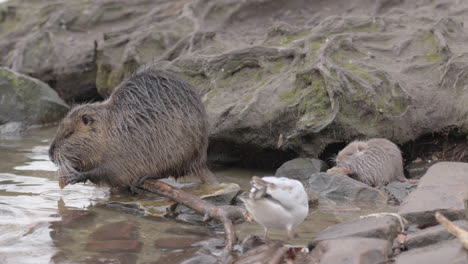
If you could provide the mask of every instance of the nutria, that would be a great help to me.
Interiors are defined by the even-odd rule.
[[[214,176],[206,166],[209,126],[206,112],[197,91],[191,84],[172,73],[146,68],[139,71],[116,88],[106,101],[75,106],[62,121],[49,150],[50,159],[59,167],[60,184],[62,188],[69,184],[90,181],[96,184],[102,184],[118,188],[128,186],[132,187],[142,179],[151,178],[165,178],[171,176],[176,178],[187,175],[193,175],[205,181],[214,181]]]
[[[331,171],[341,169],[344,173],[349,175],[362,182],[372,186],[379,187],[396,180],[401,181],[406,181],[403,171],[403,165],[401,151],[395,144],[388,140],[383,138],[378,138],[365,141],[354,141],[341,150],[336,157],[336,168],[329,169]]]

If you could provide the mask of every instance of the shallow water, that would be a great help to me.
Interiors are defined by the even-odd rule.
[[[197,247],[191,246],[198,241],[203,241],[214,237],[223,238],[222,229],[218,229],[178,222],[168,218],[148,217],[121,211],[104,205],[119,196],[111,195],[108,189],[87,184],[68,185],[63,191],[59,187],[54,166],[48,159],[47,152],[49,143],[55,132],[55,127],[31,130],[26,135],[0,138],[0,263],[176,263],[193,254]],[[353,204],[335,203],[330,201],[321,204],[319,208],[312,209],[306,220],[297,230],[300,236],[288,243],[304,245],[318,232],[328,226],[363,215],[379,211],[389,211],[393,209],[372,204]],[[252,175],[265,176],[272,172],[230,168],[216,170],[215,174],[225,182],[234,182],[246,189]],[[245,223],[236,226],[238,235],[241,239],[250,234],[262,235],[263,229],[255,223]],[[285,233],[281,231],[270,231],[270,239],[285,239]]]

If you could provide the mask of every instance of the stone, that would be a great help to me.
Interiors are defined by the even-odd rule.
[[[326,171],[327,167],[326,163],[322,160],[310,158],[297,158],[286,162],[282,165],[276,171],[275,176],[280,177],[285,177],[302,181],[306,180],[311,174],[322,172]]]
[[[309,244],[309,248],[313,248],[320,242],[325,240],[345,238],[346,237],[354,237],[373,238],[386,240],[392,242],[397,235],[401,228],[397,217],[387,216],[382,217],[368,217],[351,221],[341,223],[331,226],[320,232],[316,236]]]
[[[306,190],[305,191],[318,193],[319,197],[322,198],[335,200],[370,201],[378,203],[384,203],[388,200],[388,196],[382,191],[355,180],[345,175],[332,173],[316,173],[311,175],[308,179],[302,182]]]
[[[437,224],[434,215],[438,211],[451,220],[459,220],[464,218],[464,208],[463,199],[468,191],[468,163],[454,162],[440,162],[430,167],[426,174],[421,178],[417,189],[408,196],[401,206],[398,212],[401,216],[405,218],[411,223],[416,224],[420,227],[432,226]]]
[[[411,250],[415,248],[418,248],[427,246],[438,243],[442,241],[454,239],[456,237],[449,233],[446,228],[441,225],[436,225],[438,226],[429,227],[420,231],[413,233],[408,234],[406,240],[406,244],[407,248]],[[468,230],[468,220],[459,220],[452,222],[456,225],[467,230]]]
[[[156,5],[151,1],[98,1],[76,0],[57,3],[53,1],[8,1],[0,13],[0,64],[38,78],[48,83],[70,102],[93,98],[97,91],[104,98],[139,66],[149,63],[178,73],[195,85],[203,97],[212,128],[210,142],[225,150],[226,156],[235,156],[237,161],[259,163],[279,160],[278,164],[297,156],[318,157],[329,144],[351,141],[358,137],[372,138],[378,136],[388,138],[397,143],[408,142],[424,135],[450,128],[459,129],[461,134],[468,132],[468,108],[465,85],[468,80],[464,73],[468,64],[464,27],[468,3],[457,1],[431,1],[423,5],[416,1],[378,1],[374,3],[337,0],[318,5],[311,5],[295,0],[266,0],[260,5],[251,1],[183,1],[159,0]],[[233,155],[239,148],[242,155]]]
[[[236,259],[234,263],[241,264],[245,264],[256,263],[260,264],[277,263],[273,260],[279,257],[282,259],[281,255],[285,254],[288,248],[281,244],[277,243],[272,243],[269,245],[262,245],[254,248],[246,252]],[[279,256],[276,255],[280,254]]]
[[[20,122],[10,122],[0,125],[0,135],[10,134],[19,134],[25,130],[26,129],[26,125],[24,123]]]
[[[465,196],[464,202],[465,212],[465,217],[468,221],[468,194],[466,198]]]
[[[122,221],[114,223],[106,224],[100,227],[90,235],[90,240],[129,240],[137,238],[137,227],[135,224],[128,221]]]
[[[138,252],[141,250],[143,243],[139,241],[135,240],[106,240],[104,241],[88,241],[85,248],[87,251],[100,252],[113,252],[117,253],[124,252]]]
[[[462,245],[459,241],[455,240],[450,240],[425,247],[419,248],[405,252],[397,256],[395,263],[398,264],[412,264],[416,263],[433,264],[449,263],[458,264],[468,264],[468,251],[464,249]]]
[[[59,121],[68,111],[69,107],[63,100],[59,98],[56,92],[45,83],[41,81],[13,71],[4,67],[0,67],[0,125],[7,123],[17,124],[19,122],[29,124],[45,124]]]
[[[383,185],[380,189],[382,190],[389,195],[389,197],[393,200],[398,204],[402,203],[407,196],[418,187],[417,186],[416,184],[413,184],[408,181],[404,182],[397,181],[393,181],[384,186]]]
[[[326,240],[319,242],[316,246],[310,253],[312,259],[318,259],[315,263],[328,264],[367,264],[384,263],[390,259],[392,252],[391,243],[386,240],[372,238],[352,237],[348,237],[344,238]]]
[[[432,164],[428,162],[425,162],[421,160],[422,161],[414,162],[413,162],[406,166],[405,167],[408,173],[408,178],[411,179],[420,179],[427,171]]]
[[[144,197],[136,200],[131,197],[124,197],[112,201],[106,202],[105,206],[112,208],[136,214],[147,215],[162,217],[175,214],[176,215],[180,215],[180,220],[189,222],[190,223],[199,223],[203,221],[203,216],[196,213],[191,209],[181,204],[177,204],[168,199],[148,192]],[[215,185],[211,185],[191,183],[174,183],[172,180],[164,179],[164,181],[171,185],[180,187],[180,188],[214,204],[219,205],[228,205],[232,203],[240,190],[239,185],[234,183],[220,183]]]

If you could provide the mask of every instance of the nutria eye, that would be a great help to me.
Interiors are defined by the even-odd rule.
[[[82,119],[83,124],[88,126],[92,124],[94,120],[88,115],[84,115],[83,114]]]

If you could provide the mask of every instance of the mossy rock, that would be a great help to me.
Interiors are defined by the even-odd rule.
[[[45,83],[41,81],[13,71],[1,66],[0,71],[0,124],[11,122],[23,122],[29,124],[45,124],[59,121],[68,111],[69,107],[63,100],[59,98],[56,92]]]

